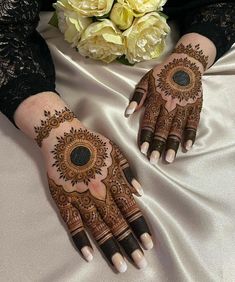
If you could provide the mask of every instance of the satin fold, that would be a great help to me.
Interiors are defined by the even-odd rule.
[[[76,250],[51,198],[47,184],[43,161],[37,146],[20,132],[14,128],[4,116],[0,115],[0,154],[1,158],[0,221],[0,281],[87,282],[115,282],[119,281],[138,282],[180,282],[193,281],[197,282],[222,281],[230,282],[235,281],[235,103],[235,46],[210,69],[203,75],[204,103],[196,142],[191,152],[185,153],[179,150],[175,163],[168,165],[161,161],[154,168],[140,152],[136,143],[140,121],[144,111],[139,112],[128,118],[124,117],[124,112],[136,84],[147,71],[160,62],[170,53],[178,38],[177,29],[172,24],[172,32],[167,41],[167,48],[161,58],[148,62],[144,62],[132,67],[114,63],[109,65],[83,58],[64,41],[60,32],[47,24],[52,13],[45,13],[40,14],[41,20],[38,29],[49,45],[55,64],[57,76],[57,90],[79,118],[87,127],[103,134],[118,144],[125,154],[134,172],[144,188],[145,195],[137,200],[145,215],[152,231],[155,245],[153,250],[145,252],[149,266],[144,270],[138,270],[128,262],[128,271],[123,274],[115,274],[104,260],[92,241],[95,250],[94,259],[91,263],[87,263]]]

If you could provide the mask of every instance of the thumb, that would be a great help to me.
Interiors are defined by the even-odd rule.
[[[135,89],[134,93],[126,110],[126,114],[127,116],[131,115],[136,111],[140,109],[144,103],[145,100],[147,95],[148,90],[148,86],[149,76],[150,71],[145,75],[143,77],[137,85]]]

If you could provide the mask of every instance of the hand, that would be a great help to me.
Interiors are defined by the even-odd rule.
[[[147,73],[141,80],[137,86],[132,99],[127,109],[126,113],[130,115],[136,110],[138,110],[145,104],[145,111],[141,127],[139,142],[142,153],[150,156],[150,162],[155,165],[164,151],[166,152],[165,157],[166,161],[170,163],[174,161],[180,142],[182,142],[185,149],[189,150],[192,146],[195,140],[202,106],[202,74],[204,70],[202,65],[203,57],[206,64],[206,58],[201,55],[202,59],[200,62],[187,54],[176,52],[171,55],[164,64],[158,65]],[[184,48],[181,45],[177,50]]]
[[[134,177],[127,161],[117,146],[102,135],[92,132],[83,127],[73,116],[67,108],[62,111],[57,111],[55,115],[45,112],[46,120],[41,122],[42,126],[34,128],[37,134],[36,140],[39,146],[43,146],[43,152],[46,162],[48,176],[48,180],[50,191],[63,219],[67,225],[73,240],[78,249],[89,262],[93,257],[93,251],[90,243],[84,228],[88,228],[90,232],[111,264],[114,265],[119,272],[124,272],[127,267],[121,251],[117,242],[121,245],[128,257],[140,268],[144,267],[147,264],[142,250],[137,240],[135,239],[134,234],[146,249],[151,249],[153,245],[149,229],[141,212],[134,199],[133,194],[140,196],[143,192],[141,187]]]

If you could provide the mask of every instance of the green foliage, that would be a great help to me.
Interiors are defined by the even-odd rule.
[[[133,66],[136,64],[131,64],[125,57],[125,55],[122,56],[117,58],[116,60],[120,63],[126,65]]]
[[[57,14],[55,11],[52,17],[49,22],[49,24],[57,28],[58,28],[58,19]]]

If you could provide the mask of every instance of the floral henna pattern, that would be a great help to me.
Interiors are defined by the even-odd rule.
[[[173,50],[173,53],[184,54],[188,55],[189,57],[193,58],[198,61],[203,65],[204,71],[207,69],[208,62],[208,58],[210,57],[204,55],[203,50],[200,49],[200,45],[198,44],[194,46],[196,47],[192,47],[192,44],[190,44],[186,45],[186,46],[181,43]]]
[[[83,229],[82,220],[89,229],[97,242],[109,260],[113,250],[120,251],[116,248],[115,239],[121,244],[130,258],[133,252],[141,249],[131,230],[130,225],[137,236],[141,241],[141,234],[150,234],[149,229],[144,219],[140,210],[136,204],[132,193],[137,193],[133,185],[134,178],[128,163],[116,145],[107,139],[98,134],[93,133],[84,128],[75,129],[72,127],[70,131],[63,134],[63,136],[57,137],[57,141],[52,152],[55,161],[51,167],[55,167],[60,174],[60,183],[64,181],[70,181],[72,188],[68,188],[68,184],[61,185],[57,184],[48,176],[51,193],[57,205],[64,220],[72,232],[71,222],[76,221],[77,215],[81,217],[79,228]],[[73,220],[71,218],[73,214],[76,216]]]
[[[173,59],[173,61],[166,65],[164,67],[161,71],[156,82],[157,87],[160,92],[163,99],[166,100],[164,96],[170,96],[174,100],[175,100],[178,105],[184,106],[187,101],[191,103],[201,96],[201,73],[197,65],[186,58],[181,58],[179,59]]]
[[[48,177],[48,181],[49,187],[52,197],[54,200],[57,206],[64,221],[67,225],[69,230],[72,234],[74,234],[83,230],[84,229],[82,221],[79,213],[77,209],[73,207],[71,203],[71,199],[66,193],[61,185],[57,185],[52,179]]]
[[[40,148],[42,145],[43,140],[48,137],[52,129],[57,128],[61,125],[60,124],[67,121],[68,122],[72,122],[75,117],[74,113],[70,111],[71,110],[66,107],[64,107],[66,108],[60,111],[55,110],[55,114],[53,116],[50,111],[44,111],[44,116],[48,119],[44,120],[41,120],[41,125],[39,126],[35,126],[34,128],[37,135],[35,139],[35,140]]]
[[[176,153],[183,136],[185,143],[185,149],[191,147],[195,140],[198,125],[202,106],[202,66],[206,69],[208,62],[208,57],[204,55],[203,51],[198,44],[192,48],[192,44],[184,45],[180,43],[175,49],[172,55],[165,64],[157,66],[147,73],[141,80],[137,86],[127,112],[133,112],[134,107],[140,107],[144,101],[145,110],[139,139],[142,153],[146,154],[150,153],[150,162],[153,151],[157,151],[158,153],[154,152],[155,156],[152,163],[155,163],[156,158],[158,159],[164,149],[173,149]]]
[[[106,143],[99,138],[99,136],[89,132],[88,130],[78,129],[71,128],[70,133],[64,133],[64,137],[57,137],[58,143],[54,146],[54,150],[52,151],[55,161],[53,165],[58,169],[56,170],[60,173],[60,177],[67,181],[70,180],[73,186],[80,182],[84,182],[87,186],[91,179],[95,179],[96,174],[101,174],[102,168],[106,166],[105,160],[108,158]]]

